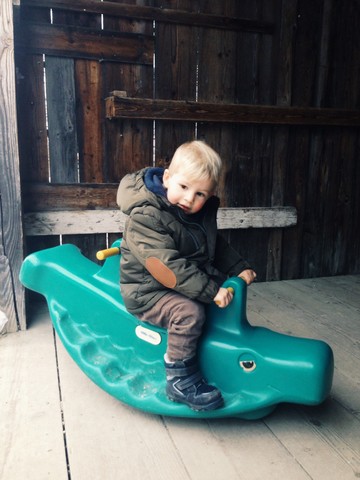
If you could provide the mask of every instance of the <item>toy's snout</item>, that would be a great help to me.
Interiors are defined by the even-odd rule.
[[[259,397],[264,397],[264,402],[289,402],[313,405],[321,403],[329,394],[332,383],[334,363],[333,353],[328,344],[319,340],[300,338],[282,334],[262,327],[252,327],[246,319],[246,285],[240,279],[231,279],[230,285],[235,289],[234,298],[231,304],[225,309],[220,309],[212,305],[209,310],[209,326],[206,334],[208,347],[203,351],[204,357],[210,354],[210,349],[217,350],[216,355],[217,361],[216,365],[212,364],[208,372],[209,376],[213,374],[215,378],[220,379],[219,387],[228,392],[248,392]]]
[[[317,340],[298,338],[280,334],[266,329],[254,327],[253,337],[246,351],[239,354],[237,361],[239,366],[239,377],[244,388],[261,393],[261,390],[270,392],[280,402],[291,402],[312,405],[321,403],[329,394],[331,387],[333,375],[333,354],[331,348],[324,342]],[[249,346],[253,348],[249,352]]]

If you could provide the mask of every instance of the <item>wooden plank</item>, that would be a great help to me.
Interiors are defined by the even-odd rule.
[[[24,184],[23,191],[24,206],[27,213],[64,210],[98,210],[117,209],[116,198],[118,183],[114,184]],[[291,215],[296,223],[297,212],[291,207],[275,207],[248,207],[242,210],[248,210],[254,214],[257,208],[259,215],[264,215],[269,217],[269,224],[272,225],[272,214],[276,216],[282,214]],[[235,216],[238,207],[228,208],[229,225],[233,221],[231,212],[235,212]]]
[[[4,335],[8,332],[13,332],[18,329],[14,298],[13,294],[12,277],[9,259],[4,254],[4,249],[0,238],[0,335]]]
[[[329,66],[332,72],[332,85],[329,101],[335,106],[340,105],[346,108],[352,105],[358,105],[360,77],[360,61],[359,57],[360,47],[360,33],[358,27],[360,20],[360,13],[357,1],[351,0],[345,4],[337,5],[335,1],[331,20],[332,34],[330,65]],[[344,57],[343,51],[347,51],[347,55]]]
[[[178,24],[216,28],[230,30],[235,30],[251,32],[257,32],[265,34],[270,34],[274,31],[274,27],[273,23],[245,18],[236,18],[229,16],[213,15],[196,12],[189,12],[179,9],[160,8],[138,5],[121,4],[108,1],[99,2],[92,0],[73,0],[69,1],[63,0],[22,0],[23,4],[29,6],[47,7],[65,9],[76,11],[84,11],[113,16],[119,16],[132,19],[136,18],[144,20],[149,20],[167,23],[174,23]]]
[[[335,373],[332,394],[343,407],[358,417],[360,410],[360,386],[357,380],[360,366],[359,333],[359,295],[354,295],[353,301],[357,302],[357,306],[341,304],[331,296],[314,286],[313,279],[303,280],[262,283],[257,284],[248,290],[248,316],[250,323],[265,326],[287,334],[303,337],[323,339],[333,348],[335,359]],[[351,352],[351,362],[349,362],[349,352]]]
[[[71,359],[57,338],[58,365],[62,400],[62,409],[68,456],[69,478],[133,478],[137,480],[204,478],[222,479],[225,471],[229,480],[239,479],[258,480],[264,478],[304,480],[324,480],[352,480],[360,469],[360,432],[355,412],[344,405],[342,388],[351,389],[350,378],[340,385],[339,380],[344,378],[342,369],[336,377],[336,388],[329,400],[316,408],[291,405],[279,405],[273,414],[261,420],[245,421],[236,418],[209,420],[195,420],[153,416],[124,405],[101,390],[86,377]],[[310,312],[298,319],[288,313],[301,311],[303,295],[290,305],[287,300],[283,303],[274,297],[274,291],[266,290],[275,284],[283,298],[291,301],[293,289],[287,287],[299,281],[254,284],[248,289],[250,313],[254,304],[259,312],[258,322],[284,332],[289,325],[295,334],[302,331],[305,336],[311,336],[318,317]],[[23,477],[32,480],[49,477],[54,471],[53,466],[54,452],[42,452],[49,426],[40,415],[31,415],[40,406],[33,401],[28,410],[16,409],[17,425],[25,430],[27,422],[21,420],[28,417],[37,422],[29,454],[39,445],[42,457],[51,461],[42,463],[40,473],[32,469],[33,459],[29,460],[30,469],[24,474],[22,457],[8,455],[4,480]],[[49,361],[39,361],[36,356],[37,364],[31,364],[34,374],[21,379],[21,392],[25,391],[29,378],[34,380],[31,386],[43,393],[37,382],[44,382],[43,370]],[[348,281],[344,278],[324,279],[325,281],[352,285],[352,280],[359,286],[358,275]],[[318,297],[322,300],[322,288],[305,294],[310,302]],[[33,355],[34,337],[40,342],[36,327],[26,353]],[[343,359],[352,355],[354,351],[351,345],[344,352]],[[300,285],[311,288],[312,280],[303,280]],[[46,360],[53,352],[40,350]],[[58,429],[50,423],[52,437]],[[58,461],[63,462],[64,453],[60,452]],[[62,466],[58,478],[65,478]],[[320,324],[319,331],[328,327]],[[337,322],[335,314],[330,321]],[[351,380],[356,383],[358,375]],[[15,464],[19,468],[10,470]],[[281,316],[283,306],[286,312]],[[354,395],[360,398],[357,390]],[[12,382],[14,377],[10,371]]]
[[[290,478],[296,480],[308,480],[308,476],[294,456],[289,453],[278,438],[268,427],[264,421],[246,421],[235,418],[204,422],[194,422],[187,419],[165,418],[164,422],[173,442],[189,472],[190,479],[203,479],[210,478],[216,480],[222,480],[226,471],[226,479],[231,480],[245,479],[249,480]],[[288,407],[280,407],[285,409],[285,417]]]
[[[77,59],[75,63],[75,83],[77,95],[77,125],[79,152],[79,173],[80,181],[85,182],[94,182],[99,183],[104,181],[103,168],[103,161],[104,155],[103,148],[102,127],[104,120],[102,108],[103,103],[101,73],[101,65],[98,61],[83,60]]]
[[[46,106],[46,97],[44,76],[45,70],[45,60],[43,54],[29,55],[20,53],[15,47],[16,76],[17,84],[17,102],[20,158],[21,172],[21,182],[27,181],[48,182],[50,177],[49,170],[48,139],[48,130]],[[47,23],[51,23],[50,9],[30,8],[14,6],[14,14],[18,20],[20,16],[27,21],[31,21]],[[41,237],[32,237],[31,241],[27,240],[25,247],[28,253],[52,246],[57,237],[52,235],[50,244]],[[26,298],[27,304],[33,300],[34,293],[30,293]]]
[[[24,224],[26,236],[67,234],[104,233],[121,233],[124,229],[125,223],[127,216],[118,210],[112,210],[54,211],[28,213],[24,215]],[[292,226],[296,224],[296,210],[291,207],[276,207],[271,208],[220,208],[218,214],[218,229],[257,228],[279,228]]]
[[[206,30],[202,35],[199,51],[199,102],[217,102],[221,104],[239,104],[272,103],[271,83],[267,82],[269,72],[263,70],[261,46],[270,46],[273,36],[249,35],[245,32],[239,32],[235,35],[231,32],[218,32]],[[272,150],[269,136],[272,132],[271,127],[234,123],[198,122],[198,137],[204,139],[220,153],[224,164],[223,175],[219,190],[222,206],[238,207],[243,206],[258,206],[269,205],[270,201],[269,188],[267,176],[270,171]],[[230,230],[226,232],[227,241],[237,249],[255,268],[259,277],[264,278],[267,258],[267,238],[271,231],[265,230],[251,232],[242,230]],[[207,12],[235,15],[240,14],[247,17],[271,21],[264,12],[265,2],[244,1],[240,3],[236,1],[229,2],[208,2],[205,7]],[[267,83],[266,89],[261,89],[262,82]],[[267,6],[272,2],[266,2]]]
[[[9,335],[1,339],[0,358],[1,370],[0,407],[0,434],[2,447],[0,451],[0,476],[3,480],[20,479],[26,479],[30,480],[52,478],[60,480],[68,480],[63,435],[63,429],[57,377],[57,370],[54,346],[53,332],[48,312],[44,309],[29,312],[29,322],[32,326],[25,332],[20,332]]]
[[[308,415],[300,413],[298,409],[292,408],[286,412],[282,411],[266,420],[266,424],[288,452],[301,466],[308,478],[334,480],[342,479],[350,480],[356,477],[359,470],[360,462],[359,448],[360,436],[356,421],[351,413],[334,402],[317,409],[305,410]],[[279,478],[287,478],[285,471],[284,476]]]
[[[341,302],[321,289],[312,278],[303,280],[295,280],[276,282],[271,282],[258,284],[255,289],[249,289],[249,308],[263,318],[266,317],[268,322],[285,332],[292,335],[306,336],[306,329],[311,325],[311,337],[324,339],[331,345],[338,349],[338,363],[337,367],[342,369],[344,374],[352,369],[356,371],[355,365],[349,367],[346,360],[347,356],[346,344],[354,347],[354,361],[357,365],[360,361],[358,346],[360,341],[360,326],[357,322],[360,306],[358,296],[354,294],[352,306]]]
[[[72,477],[78,477],[81,468],[85,476],[89,476],[91,471],[96,476],[101,467],[106,478],[115,478],[120,468],[126,478],[131,465],[136,465],[130,475],[136,479],[166,478],[172,469],[171,478],[208,478],[221,479],[225,470],[229,479],[236,479],[245,475],[249,479],[290,477],[299,480],[310,478],[321,480],[324,470],[327,478],[334,480],[340,477],[346,479],[352,478],[358,467],[359,448],[358,444],[359,434],[350,412],[333,402],[317,408],[307,408],[281,405],[274,414],[262,421],[247,422],[236,419],[226,419],[196,422],[184,419],[160,418],[145,414],[125,406],[105,394],[89,381],[72,362],[60,346],[60,374],[63,396],[64,413],[69,451],[69,461]],[[101,410],[101,429],[94,428],[94,419],[98,418]],[[294,438],[293,429],[297,432]]]
[[[105,103],[103,99],[114,89],[126,91],[131,96],[141,95],[153,98],[153,64],[147,65],[128,63],[102,62],[101,66],[102,72],[102,82],[103,88],[101,104],[104,133],[103,143],[104,147],[103,168],[106,182],[119,182],[127,173],[136,171],[147,166],[153,165],[153,125],[149,122],[139,119],[123,120],[119,123],[105,120]],[[130,18],[124,18],[115,16],[103,15],[103,25],[105,30],[124,32],[133,34],[148,35],[153,35],[153,21],[139,21],[136,17]],[[137,3],[134,0],[130,3]]]
[[[25,55],[15,52],[17,75],[17,103],[19,138],[19,150],[21,166],[22,179],[26,179],[26,181],[48,181],[49,177],[48,148],[48,142],[46,118],[46,107],[44,81],[44,61],[42,55]]]
[[[282,12],[278,20],[281,24],[276,36],[276,53],[280,59],[276,73],[277,77],[276,96],[276,105],[284,107],[291,107],[292,86],[293,48],[293,40],[295,36],[295,31],[293,26],[296,22],[297,14],[297,0],[288,1],[283,5]],[[290,129],[286,126],[278,126],[274,131],[272,136],[274,152],[272,162],[272,172],[267,175],[271,178],[271,204],[276,205],[280,205],[284,203],[284,198],[286,187],[286,180],[288,157],[288,150]],[[281,279],[281,271],[283,255],[283,231],[272,231],[269,236],[267,251],[269,252],[267,260],[266,277],[267,281],[277,280]]]
[[[334,233],[334,242],[335,252],[334,259],[338,260],[333,265],[333,273],[360,272],[360,243],[359,239],[360,217],[360,197],[359,193],[360,175],[360,171],[358,159],[358,148],[360,136],[355,134],[355,132],[344,132],[341,139],[340,154],[340,158],[346,159],[342,164],[338,191],[337,192],[337,204],[336,213],[338,228]]]
[[[76,102],[74,103],[73,98],[68,98],[68,109],[72,116],[76,116],[76,132],[74,136],[76,151],[72,152],[71,164],[73,165],[60,181],[73,181],[72,173],[76,168],[76,177],[79,181],[98,182],[104,182],[102,159],[103,161],[103,152],[102,125],[104,121],[102,96],[101,63],[95,60],[82,59],[76,58],[73,63],[71,74],[74,78],[67,78],[70,92],[74,83],[74,91],[76,95]],[[89,14],[78,12],[70,12],[66,10],[54,10],[52,16],[53,24],[80,26],[100,30],[101,26],[101,16],[97,14]],[[96,252],[106,246],[106,234],[75,235],[64,234],[61,239],[62,243],[70,243],[76,245],[90,260],[95,260]]]
[[[237,63],[240,53],[238,48],[239,38],[251,38],[252,41],[256,41],[257,35],[249,35],[244,33],[228,31],[221,31],[217,32],[211,29],[198,31],[196,59],[197,75],[196,83],[197,89],[197,102],[214,102],[220,104],[235,103],[239,100],[236,96],[238,74]],[[197,137],[206,141],[213,149],[219,153],[223,163],[223,170],[217,190],[221,201],[221,206],[238,206],[239,184],[239,170],[234,165],[234,152],[237,152],[238,138],[233,124],[200,122],[197,126]],[[236,16],[236,6],[238,2],[230,1],[228,2],[207,2],[203,9],[208,14]],[[251,18],[255,18],[244,8],[242,15]],[[188,96],[181,99],[192,100]],[[253,51],[249,52],[249,56],[253,55]],[[235,191],[232,189],[235,184]]]
[[[43,212],[29,213],[24,215],[24,226],[26,235],[30,236],[54,235],[95,234],[99,233],[122,232],[124,229],[126,217],[118,210],[84,210],[82,211],[63,211]]]
[[[46,86],[49,140],[50,181],[55,182],[76,182],[78,179],[78,169],[77,158],[78,152],[77,129],[75,113],[76,96],[75,92],[74,75],[74,60],[65,58],[48,56],[45,63],[46,75]],[[60,83],[63,88],[58,88]]]
[[[342,126],[360,126],[360,113],[355,110],[345,110],[326,108],[315,108],[287,107],[264,105],[228,104],[187,101],[121,97],[111,96],[106,99],[106,115],[108,119],[123,118],[139,118],[153,120],[198,121],[206,122],[285,125],[313,125]]]
[[[309,166],[309,161],[310,135],[311,127],[300,127],[289,132],[287,148],[287,156],[286,171],[284,189],[284,198],[286,198],[286,202],[295,206],[297,210],[298,220],[296,227],[283,232],[282,253],[282,278],[291,279],[303,277],[303,272],[301,267],[305,220],[305,209],[307,194],[308,183],[307,174]]]
[[[0,394],[0,434],[5,447],[0,450],[0,476],[5,480],[20,478],[35,480],[49,478],[64,479],[101,478],[112,479],[131,478],[135,480],[196,479],[210,478],[216,480],[224,479],[224,471],[229,480],[244,478],[248,480],[270,479],[319,480],[353,480],[360,470],[359,389],[358,383],[359,349],[348,341],[347,346],[337,345],[336,356],[335,384],[330,398],[322,405],[315,407],[279,405],[273,414],[261,420],[245,421],[236,418],[204,420],[159,417],[136,410],[121,403],[100,389],[86,377],[71,359],[57,338],[58,372],[56,367],[54,345],[49,317],[41,310],[36,318],[32,315],[31,329],[1,339],[0,364],[4,366]],[[301,336],[326,336],[330,326],[342,327],[332,303],[325,303],[332,297],[332,286],[337,299],[347,305],[350,297],[355,306],[359,304],[360,275],[355,276],[316,279],[316,287],[313,279],[287,282],[255,283],[248,290],[249,319],[279,331],[288,331]],[[311,307],[312,301],[317,305],[326,304],[328,318],[325,322]],[[358,315],[348,316],[349,322],[358,325]],[[299,284],[302,291],[298,296],[293,296]],[[60,381],[61,399],[58,390],[58,375]],[[356,357],[354,367],[349,359]],[[309,303],[303,309],[303,299]],[[66,440],[66,447],[63,441],[63,432]]]
[[[2,292],[5,296],[1,303],[1,309],[7,318],[6,331],[16,331],[18,327],[25,328],[25,302],[24,289],[21,284],[18,277],[24,252],[23,245],[23,235],[21,219],[22,214],[18,141],[16,106],[16,91],[14,57],[13,13],[11,0],[6,0],[0,3],[0,122],[1,129],[0,142],[0,234],[2,238],[0,243],[1,251],[0,276],[3,281]]]
[[[320,260],[324,276],[326,275],[341,274],[344,270],[344,263],[346,252],[346,246],[343,242],[343,235],[350,239],[353,219],[353,212],[351,207],[344,201],[344,197],[348,197],[348,192],[351,190],[352,182],[348,182],[350,187],[349,189],[343,184],[344,178],[351,179],[351,163],[358,155],[350,154],[352,139],[348,137],[346,143],[347,153],[341,151],[341,135],[324,135],[323,154],[320,177],[320,182],[317,186],[321,192],[322,227],[319,230],[320,252]],[[339,170],[339,159],[342,158],[341,167]],[[349,173],[346,173],[349,167],[350,167]]]
[[[144,35],[105,31],[96,29],[46,24],[28,23],[22,23],[17,26],[16,47],[20,52],[32,53],[36,53],[74,58],[80,58],[95,59],[101,61],[105,61],[128,62],[152,65],[153,59],[153,37]]]
[[[317,67],[317,77],[315,89],[315,106],[321,106],[325,104],[326,87],[329,79],[329,73],[330,67],[329,62],[331,49],[332,21],[331,21],[334,9],[334,0],[324,0],[322,16],[322,25],[319,52],[319,61]]]
[[[155,53],[156,66],[154,72],[155,85],[154,98],[161,98],[171,100],[195,100],[197,87],[198,52],[198,37],[200,33],[199,29],[194,26],[169,24],[156,22],[155,27],[156,46]],[[155,162],[157,166],[167,167],[177,147],[187,141],[196,137],[196,127],[194,122],[180,122],[171,121],[167,122],[155,121]],[[190,1],[184,0],[180,5],[173,1],[168,2],[167,6],[191,10]],[[156,1],[155,6],[163,6],[161,1]],[[166,70],[167,74],[163,75]]]
[[[90,381],[71,359],[58,340],[59,371],[65,422],[71,479],[114,479],[153,480],[165,479],[182,480],[188,477],[187,469],[171,439],[161,417],[135,410],[123,404],[103,391]]]
[[[301,308],[318,319],[320,324],[324,321],[329,322],[329,327],[336,332],[336,335],[341,335],[345,337],[355,345],[360,345],[360,324],[355,321],[360,315],[360,296],[353,293],[349,295],[351,302],[342,299],[341,294],[331,283],[331,287],[326,288],[326,283],[321,279],[310,279],[294,281],[289,282],[287,295],[287,301],[291,301],[301,303]],[[355,355],[360,359],[360,349],[359,355]],[[278,288],[278,284],[273,286]],[[270,290],[273,288],[271,284]]]
[[[354,306],[358,306],[358,298],[360,298],[360,277],[355,275],[349,275],[345,276],[338,276],[312,279],[312,283],[314,282],[318,284],[321,291],[325,292],[329,292],[330,295],[338,299],[342,302]]]

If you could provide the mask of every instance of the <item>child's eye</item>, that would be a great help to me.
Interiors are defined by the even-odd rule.
[[[185,185],[180,185],[181,189],[186,190],[187,188],[187,186]]]
[[[196,194],[200,197],[205,197],[205,194],[201,192],[199,192]]]

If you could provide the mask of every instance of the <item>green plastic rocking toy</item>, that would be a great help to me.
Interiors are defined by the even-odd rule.
[[[332,349],[324,341],[292,337],[263,328],[250,326],[246,316],[246,283],[239,278],[230,278],[223,286],[234,288],[234,299],[226,309],[220,309],[215,304],[209,306],[207,325],[199,344],[199,361],[204,375],[209,382],[221,390],[225,403],[222,408],[208,412],[195,412],[185,405],[174,403],[167,399],[165,392],[165,373],[163,362],[167,341],[167,331],[141,322],[127,311],[120,294],[119,281],[119,255],[107,256],[112,253],[118,254],[121,240],[117,240],[109,251],[102,251],[98,256],[106,259],[102,267],[83,256],[77,247],[67,244],[33,253],[24,260],[19,278],[24,286],[45,296],[55,329],[70,355],[87,376],[101,388],[121,401],[134,407],[154,414],[195,418],[236,417],[247,419],[258,419],[272,412],[278,403],[287,402],[309,405],[316,405],[324,401],[331,389],[334,365]]]

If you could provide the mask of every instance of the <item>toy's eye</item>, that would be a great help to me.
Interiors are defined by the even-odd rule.
[[[239,362],[242,369],[246,372],[250,372],[256,369],[256,364],[254,361],[250,360],[244,360],[246,361],[241,361]]]

